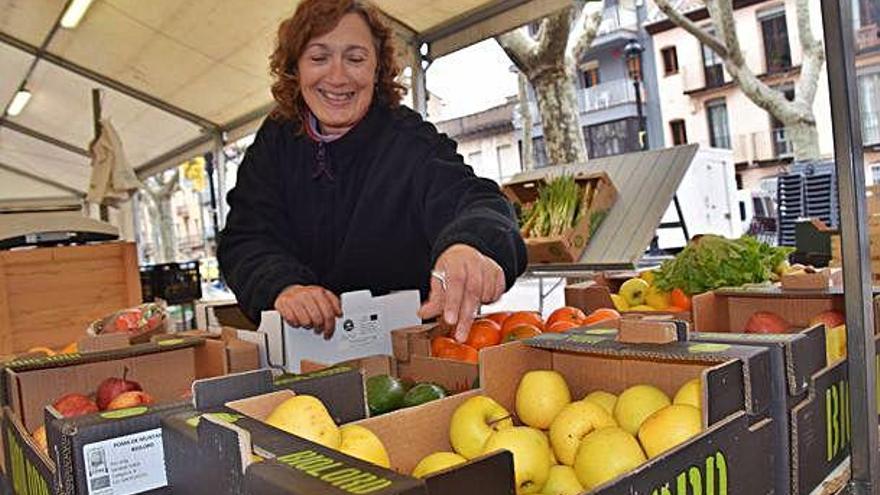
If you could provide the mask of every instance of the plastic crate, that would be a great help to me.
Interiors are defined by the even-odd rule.
[[[159,264],[141,267],[142,290],[145,302],[157,299],[162,299],[171,305],[192,303],[202,297],[201,279],[198,260],[188,262]]]

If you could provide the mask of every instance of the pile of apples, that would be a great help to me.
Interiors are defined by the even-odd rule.
[[[621,286],[617,294],[610,295],[616,309],[621,312],[632,311],[638,311],[642,312],[651,311],[684,312],[691,310],[691,298],[681,289],[677,288],[665,293],[654,285],[654,271],[644,271],[637,277],[626,280]]]
[[[297,395],[286,400],[276,407],[265,420],[266,423],[281,430],[357,458],[386,468],[390,468],[390,459],[383,443],[372,431],[360,425],[350,424],[338,427],[321,401],[314,396],[304,395]]]
[[[479,349],[517,340],[531,338],[546,332],[551,333],[564,332],[570,329],[595,324],[602,321],[620,319],[620,313],[613,309],[601,308],[588,315],[577,307],[565,306],[553,311],[546,321],[541,318],[540,313],[530,311],[498,312],[479,316],[471,326],[465,343],[460,343],[448,335],[433,337],[431,344],[431,356],[477,363]]]
[[[825,327],[826,347],[826,364],[829,365],[847,356],[845,316],[842,312],[835,310],[827,310],[813,316],[809,322],[810,328],[822,323]],[[745,333],[770,334],[779,334],[790,333],[797,330],[797,327],[775,313],[768,311],[759,311],[752,314],[744,328]]]
[[[597,389],[580,400],[573,399],[564,377],[556,371],[540,370],[523,374],[516,393],[516,418],[490,397],[481,395],[470,398],[455,411],[451,419],[449,434],[454,452],[438,452],[428,455],[418,463],[412,474],[420,478],[499,450],[509,450],[513,455],[517,494],[575,495],[594,488],[636,468],[649,459],[658,456],[702,432],[700,381],[698,377],[685,383],[672,400],[662,391],[651,385],[640,384],[628,388],[618,396]]]
[[[81,416],[101,411],[108,411],[152,404],[154,401],[153,397],[144,391],[139,383],[126,378],[127,368],[121,377],[110,377],[101,382],[94,395],[94,400],[89,396],[78,393],[69,393],[57,399],[51,406],[64,418],[69,418]],[[32,434],[38,447],[48,453],[45,426],[41,426]]]

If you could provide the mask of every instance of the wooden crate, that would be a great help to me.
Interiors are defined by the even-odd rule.
[[[89,323],[114,311],[139,304],[141,300],[141,290],[136,248],[133,243],[114,242],[87,246],[71,246],[0,252],[0,355],[22,352],[37,346],[56,348],[62,347],[82,337]]]

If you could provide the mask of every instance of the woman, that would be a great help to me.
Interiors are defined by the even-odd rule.
[[[293,326],[310,327],[330,338],[341,310],[337,293],[367,288],[378,294],[417,287],[427,299],[419,310],[423,319],[441,316],[456,329],[456,338],[464,340],[479,304],[495,302],[526,268],[526,251],[510,206],[492,181],[477,178],[456,152],[456,144],[399,102],[403,88],[396,81],[391,35],[374,10],[358,0],[305,0],[279,28],[277,45],[271,57],[272,91],[278,106],[261,127],[240,168],[236,186],[229,195],[230,212],[219,242],[218,255],[223,274],[250,318],[257,320],[261,310],[276,309]]]

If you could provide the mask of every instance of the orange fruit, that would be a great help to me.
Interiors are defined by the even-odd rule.
[[[560,333],[581,326],[580,324],[572,321],[563,320],[559,320],[552,323],[547,326],[545,332],[550,333]]]
[[[78,351],[78,342],[72,342],[63,348],[57,353],[60,354],[70,354],[77,353]]]
[[[434,337],[431,342],[431,354],[434,356],[440,356],[443,350],[444,349],[451,346],[458,345],[458,342],[452,338],[448,337],[441,336],[439,337]]]
[[[516,340],[526,339],[540,335],[543,332],[537,327],[530,324],[523,323],[510,329],[507,333],[502,333],[502,341],[506,343]]]
[[[481,318],[483,318],[491,320],[498,324],[499,326],[503,325],[504,321],[513,313],[505,311],[503,312],[498,312],[490,313],[485,315],[481,315]]]
[[[478,351],[472,347],[465,344],[454,343],[454,345],[450,345],[443,347],[437,357],[467,362],[478,363]]]
[[[537,312],[527,311],[520,311],[514,313],[507,318],[504,322],[501,329],[502,331],[502,341],[504,338],[505,334],[510,332],[515,327],[521,324],[531,324],[539,330],[543,331],[544,327],[543,321]]]
[[[478,319],[471,325],[467,339],[466,344],[477,350],[486,347],[497,345],[501,340],[501,329],[499,324],[492,320],[488,319]]]
[[[679,288],[675,288],[671,293],[670,297],[672,305],[681,308],[685,311],[689,311],[691,308],[691,298],[687,296],[683,290]]]
[[[583,320],[582,325],[585,326],[594,324],[603,321],[620,319],[621,315],[617,310],[609,308],[601,308],[594,311]]]
[[[667,312],[678,313],[686,311],[682,308],[677,306],[669,306],[663,311]]]
[[[570,306],[564,306],[552,312],[546,322],[546,326],[548,328],[558,321],[568,321],[579,325],[587,317],[582,310],[578,308]]]

